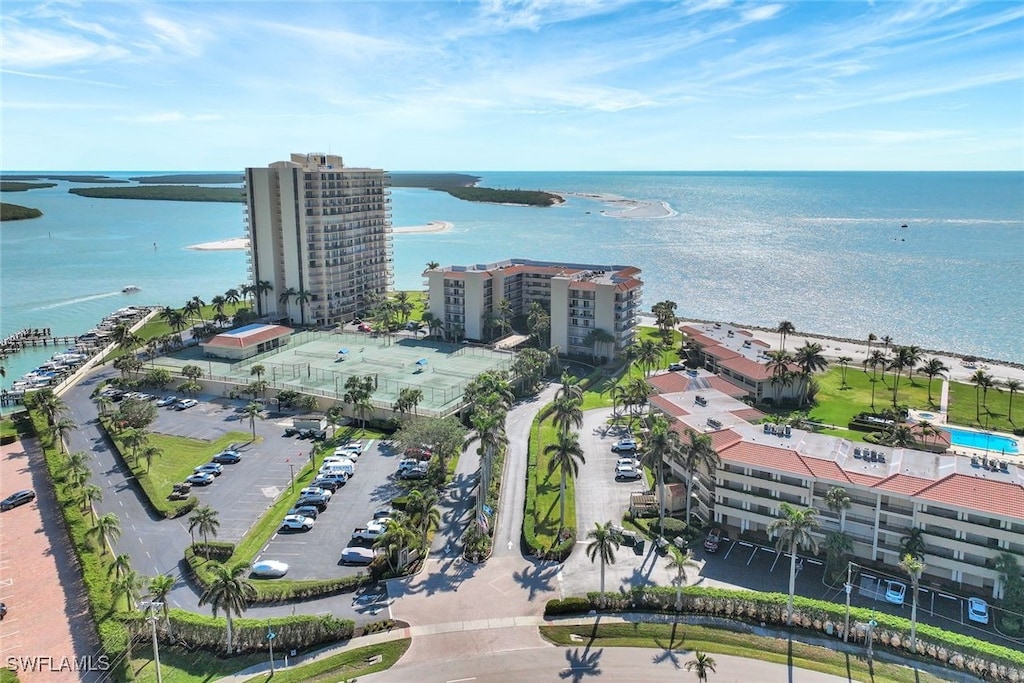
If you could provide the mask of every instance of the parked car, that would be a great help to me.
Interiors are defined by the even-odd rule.
[[[186,410],[197,405],[198,405],[198,401],[194,399],[184,399],[179,401],[178,401],[174,408],[177,410]]]
[[[276,578],[283,577],[287,572],[290,566],[283,562],[271,560],[264,560],[254,563],[252,566],[251,572],[253,576],[267,578]]]
[[[421,465],[415,467],[400,471],[399,477],[404,480],[425,479],[428,474],[427,468]]]
[[[348,546],[343,549],[341,556],[341,563],[355,565],[367,565],[371,563],[375,556],[375,552],[372,548],[368,548],[355,546]]]
[[[28,503],[34,500],[36,496],[33,490],[21,490],[0,501],[0,510],[6,511]]]
[[[285,429],[284,434],[285,437],[291,437],[295,436],[299,434],[300,430],[294,427],[289,427]]]
[[[305,497],[318,495],[322,495],[329,501],[332,496],[332,492],[318,487],[306,487],[300,490],[300,497]]]
[[[219,453],[212,458],[212,463],[225,464],[235,464],[241,462],[241,455],[234,451],[224,451]]]
[[[325,511],[328,504],[328,500],[326,497],[319,495],[307,495],[299,498],[296,502],[296,507],[301,507],[310,506],[314,507],[321,513]]]
[[[186,478],[186,482],[200,486],[206,486],[210,484],[214,481],[215,477],[213,474],[206,472],[196,472]]]
[[[223,468],[221,464],[215,462],[211,462],[194,468],[194,472],[198,473],[202,473],[204,472],[212,474],[215,476],[219,476],[223,473]]]
[[[360,332],[364,332],[368,333],[372,332],[372,326],[367,323],[360,323],[357,328]]]
[[[631,468],[618,468],[617,466],[615,474],[615,481],[635,481],[641,479],[643,475],[641,471]]]
[[[188,483],[195,484],[198,486],[209,486],[216,477],[208,472],[195,472],[195,473],[188,475],[185,479]]]
[[[290,515],[285,516],[280,526],[281,529],[295,530],[302,531],[307,531],[312,529],[314,525],[314,518],[297,515]]]
[[[322,466],[335,465],[348,465],[355,466],[355,461],[350,457],[338,455],[332,455],[324,458],[322,462]]]
[[[329,490],[332,494],[346,482],[333,476],[329,477],[322,475],[314,478],[310,486]]]
[[[906,584],[893,580],[886,580],[885,600],[890,603],[897,605],[904,605],[907,588]]]
[[[298,515],[304,517],[315,519],[318,517],[319,511],[315,506],[307,505],[298,507],[294,507],[288,510],[287,515]]]
[[[686,364],[677,362],[675,363],[671,363],[668,367],[668,371],[682,371],[686,369]]]
[[[967,602],[968,604],[968,616],[969,620],[982,624],[989,624],[989,607],[987,602],[983,599],[975,597],[970,597]]]
[[[156,405],[160,407],[164,407],[173,405],[178,401],[177,397],[172,395],[163,398],[157,401]]]
[[[704,547],[707,552],[712,553],[717,552],[721,543],[728,540],[728,535],[719,527],[714,527],[709,533],[704,542]]]
[[[374,520],[378,520],[384,518],[390,518],[394,516],[395,512],[394,508],[390,506],[386,506],[376,510],[373,515]]]
[[[622,438],[612,445],[611,450],[614,452],[636,451],[638,447],[636,440],[632,438]]]
[[[341,474],[350,477],[354,476],[355,468],[350,460],[348,463],[329,463],[322,466],[321,467],[318,472],[318,476]]]
[[[619,457],[616,462],[616,467],[623,466],[629,467],[633,469],[640,469],[640,462],[637,458],[629,457]]]

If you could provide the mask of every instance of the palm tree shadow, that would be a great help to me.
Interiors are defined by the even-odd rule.
[[[553,591],[552,580],[556,577],[559,570],[559,564],[552,564],[545,566],[539,561],[531,561],[521,570],[513,572],[512,577],[518,584],[528,591],[528,601],[534,601],[538,594],[546,594]]]
[[[565,656],[568,667],[559,674],[559,678],[571,680],[575,683],[580,681],[586,676],[601,676],[602,672],[598,665],[603,652],[603,648],[590,652],[590,642],[581,652],[579,648],[566,650]]]
[[[680,634],[680,638],[678,644],[676,642],[677,631],[679,624],[677,621],[673,623],[669,641],[667,645],[657,638],[654,639],[655,644],[663,651],[657,654],[652,657],[652,663],[656,664],[660,664],[667,661],[671,662],[675,669],[682,669],[682,664],[678,657],[680,653],[676,651],[676,647],[684,642],[685,638],[685,634]]]

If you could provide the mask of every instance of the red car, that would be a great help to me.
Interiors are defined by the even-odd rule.
[[[367,333],[372,332],[372,326],[366,323],[359,324],[357,329],[362,332],[366,332]]]

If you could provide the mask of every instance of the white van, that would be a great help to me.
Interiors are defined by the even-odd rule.
[[[338,474],[343,474],[349,477],[354,476],[355,469],[354,465],[350,461],[346,463],[331,463],[323,465],[320,469],[318,475]]]
[[[323,465],[334,464],[348,464],[355,465],[355,461],[351,458],[342,456],[332,455],[324,458],[322,462]]]

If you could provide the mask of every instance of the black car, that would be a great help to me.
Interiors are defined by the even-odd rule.
[[[212,462],[220,464],[236,464],[241,461],[241,457],[239,454],[232,452],[222,452],[212,458]]]
[[[316,519],[320,511],[318,508],[312,505],[305,505],[303,506],[297,506],[290,509],[287,513],[287,515],[297,515],[314,519]]]
[[[297,508],[307,506],[315,507],[320,512],[324,512],[327,507],[327,499],[322,496],[308,496],[299,499],[294,506]]]
[[[33,490],[23,490],[15,493],[0,501],[0,510],[6,511],[28,503],[34,500],[36,496]]]
[[[334,493],[342,484],[341,482],[335,479],[330,479],[318,476],[312,481],[310,485],[316,487],[327,489]]]
[[[286,437],[292,437],[298,435],[300,431],[299,429],[293,427],[285,428],[284,435]]]

